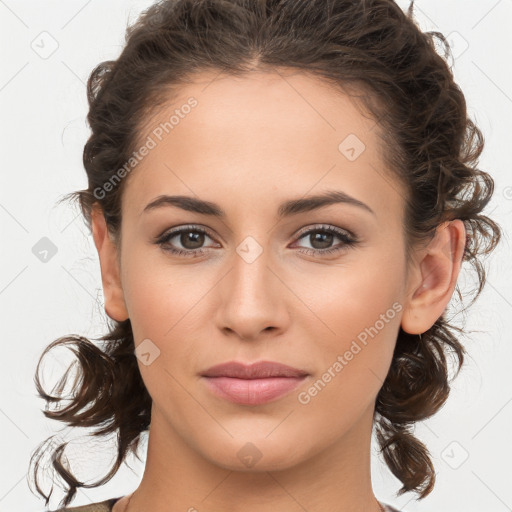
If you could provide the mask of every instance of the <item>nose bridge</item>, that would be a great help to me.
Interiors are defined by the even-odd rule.
[[[253,236],[247,236],[236,248],[236,252],[233,256],[230,271],[223,281],[221,303],[217,309],[219,328],[237,332],[243,338],[252,338],[268,327],[281,328],[284,318],[280,316],[284,310],[278,287],[282,286],[272,270],[272,255],[269,247],[263,247]]]
[[[233,258],[233,268],[230,279],[232,286],[231,293],[238,297],[239,306],[252,303],[261,300],[265,300],[266,304],[270,302],[271,287],[269,283],[269,273],[271,273],[269,266],[272,257],[269,246],[264,247],[252,236],[247,236],[236,248],[236,254]]]

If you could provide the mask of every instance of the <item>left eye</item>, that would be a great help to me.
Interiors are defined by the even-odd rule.
[[[329,254],[341,251],[356,244],[357,240],[353,235],[346,231],[332,226],[321,226],[308,230],[299,237],[300,240],[309,238],[310,243],[313,244],[313,248],[303,248],[302,252],[309,254]],[[332,244],[335,237],[343,242],[337,246],[332,247]]]

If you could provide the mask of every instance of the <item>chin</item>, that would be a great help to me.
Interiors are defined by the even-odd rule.
[[[306,458],[306,454],[297,451],[297,445],[303,446],[302,440],[295,441],[288,436],[289,443],[284,442],[284,438],[276,436],[275,440],[271,439],[264,434],[257,436],[243,435],[239,437],[230,438],[223,443],[213,442],[209,445],[210,449],[203,455],[214,464],[227,470],[241,472],[256,472],[285,470],[298,464]],[[215,445],[215,451],[210,450]]]

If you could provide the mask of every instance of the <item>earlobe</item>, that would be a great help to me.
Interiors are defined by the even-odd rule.
[[[105,313],[112,319],[118,321],[125,321],[129,316],[126,307],[121,282],[119,265],[117,259],[117,249],[110,237],[107,227],[104,215],[100,207],[94,206],[91,212],[91,225],[94,242],[99,256],[103,289],[105,301]]]
[[[406,300],[401,326],[404,331],[411,334],[419,334],[424,332],[432,326],[444,312],[453,294],[462,263],[466,239],[465,225],[461,220],[457,219],[452,221],[448,221],[438,226],[435,237],[424,250],[414,278],[411,282]]]

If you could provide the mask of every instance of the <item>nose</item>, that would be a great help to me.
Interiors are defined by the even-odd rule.
[[[218,328],[226,335],[236,336],[243,340],[256,340],[271,333],[278,335],[286,330],[290,321],[287,306],[290,292],[282,281],[273,267],[269,251],[263,251],[256,259],[248,258],[244,252],[234,254],[231,268],[219,284],[218,291],[218,306],[215,319]]]

